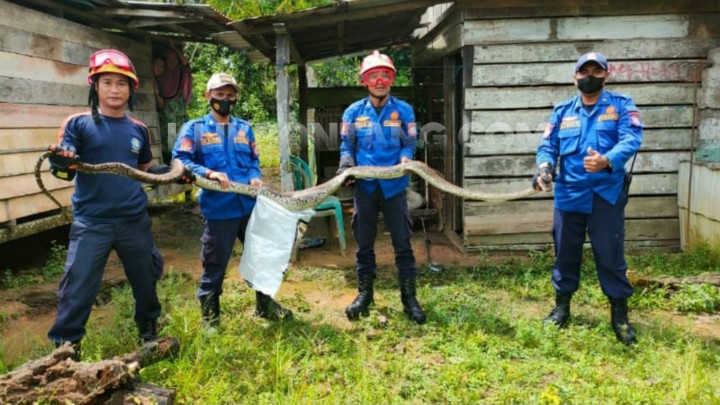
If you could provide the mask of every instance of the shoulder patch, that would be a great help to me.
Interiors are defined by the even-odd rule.
[[[146,124],[139,120],[129,116],[127,117],[134,123],[143,127],[147,129],[148,128]]]
[[[62,141],[65,130],[68,124],[72,119],[83,116],[91,116],[91,111],[87,111],[85,112],[73,114],[65,118],[60,127],[58,135],[58,141]]]

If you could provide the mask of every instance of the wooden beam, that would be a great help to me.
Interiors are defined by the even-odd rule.
[[[557,101],[572,97],[577,94],[577,89],[571,85],[566,86],[502,87],[468,88],[465,92],[466,99],[464,105],[466,110],[486,110],[553,107]],[[643,84],[608,84],[609,90],[631,95],[638,106],[653,105],[667,105],[692,104],[693,96],[692,84],[687,83],[645,83]]]
[[[292,36],[288,33],[287,32],[287,37],[290,49],[290,55],[292,56],[292,60],[294,60],[298,65],[299,66],[304,66],[305,64],[305,59],[300,53],[295,43],[292,38]]]
[[[149,18],[184,19],[188,19],[188,14],[184,12],[178,11],[148,10],[125,8],[102,8],[97,10],[98,13],[104,14],[109,16],[132,17]]]
[[[337,23],[337,48],[338,54],[342,54],[344,50],[345,39],[344,38],[345,25],[344,21],[341,21]]]
[[[345,20],[342,20],[337,23],[337,48],[338,54],[342,54],[344,50],[345,42]],[[337,12],[339,14],[343,14],[347,13],[347,8],[348,2],[343,2],[338,5]]]
[[[0,243],[4,243],[9,241],[18,239],[32,235],[37,233],[64,225],[69,224],[72,218],[61,214],[58,214],[40,219],[18,224],[16,228],[10,229],[4,228],[0,228]]]
[[[92,26],[92,22],[97,25],[96,29],[111,28],[116,29],[125,33],[125,35],[136,37],[132,39],[144,39],[147,33],[136,29],[130,28],[123,24],[117,23],[106,17],[86,12],[70,7],[65,6],[57,2],[48,0],[25,0],[26,3],[30,3],[42,7],[46,7],[52,9],[60,9],[64,14],[69,15],[84,21],[86,26]]]
[[[191,22],[199,22],[197,21],[192,21],[184,19],[159,19],[155,18],[151,19],[142,18],[140,19],[135,19],[128,22],[127,26],[131,28],[139,28],[156,26],[176,24],[181,24]]]
[[[290,84],[290,80],[287,70],[290,58],[290,46],[289,39],[286,28],[283,23],[274,24],[276,36],[276,92],[277,118],[279,139],[280,159],[281,189],[285,191],[292,191],[294,188],[294,183],[292,179],[292,175],[289,171],[290,146],[289,137],[290,132],[289,117],[289,110],[290,96],[289,92]]]
[[[315,15],[319,13],[310,14],[310,11],[282,17],[284,22],[290,30],[309,28],[336,24],[340,21],[353,21],[366,19],[416,10],[423,9],[436,3],[436,1],[430,0],[419,0],[417,1],[386,5],[379,5],[376,7],[369,7],[355,11],[353,5],[349,5],[347,13],[338,14],[337,9],[333,9],[331,14]],[[270,21],[276,21],[281,18],[275,17],[271,19],[255,21],[257,26],[253,28],[253,33],[259,34],[274,33],[274,25],[278,23],[269,24]],[[242,20],[230,23],[229,25],[234,27],[249,20]]]
[[[301,133],[300,156],[305,162],[309,162],[308,143],[308,122],[307,113],[308,89],[307,70],[305,65],[298,66],[299,96],[300,121],[301,127]]]
[[[308,89],[308,94],[307,107],[312,108],[336,106],[346,107],[359,99],[367,96],[367,90],[359,86],[348,86],[344,87],[321,88],[317,87]],[[412,99],[412,87],[407,87],[393,86],[391,91],[392,95],[408,101]]]
[[[267,41],[255,28],[250,22],[242,21],[237,21],[230,24],[229,25],[233,28],[248,42],[258,49],[271,49],[275,47]]]

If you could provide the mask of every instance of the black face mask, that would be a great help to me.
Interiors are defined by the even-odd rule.
[[[213,110],[221,116],[225,117],[229,115],[237,101],[237,100],[224,99],[220,100],[213,98],[210,101],[210,105]]]
[[[595,93],[599,91],[603,88],[604,82],[604,78],[600,78],[590,75],[583,78],[577,80],[577,86],[580,91],[587,94],[591,94]]]

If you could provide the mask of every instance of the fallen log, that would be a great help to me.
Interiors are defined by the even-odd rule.
[[[656,277],[639,275],[628,271],[628,278],[631,283],[637,286],[644,286],[663,287],[672,290],[678,290],[682,284],[708,284],[720,287],[720,273],[712,273],[700,275],[679,277],[669,276],[664,276]]]
[[[69,403],[81,405],[117,404],[146,404],[154,403],[171,405],[175,403],[175,390],[140,383],[138,373],[139,369],[176,353],[179,349],[179,341],[175,338],[166,338],[146,344],[139,350],[121,357],[116,357],[93,363],[76,362],[72,360],[75,352],[69,344],[61,346],[45,357],[27,362],[15,370],[0,377],[0,403],[21,405],[41,402],[48,404],[65,404]]]

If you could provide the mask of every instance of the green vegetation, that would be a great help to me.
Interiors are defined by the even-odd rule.
[[[40,281],[37,275],[33,273],[16,275],[10,269],[6,269],[4,272],[1,286],[3,290],[4,289],[17,289],[26,286],[39,283]]]
[[[230,18],[234,20],[278,14],[284,14],[309,8],[323,6],[332,4],[334,0],[208,0],[206,2],[222,12]]]
[[[222,333],[205,337],[200,327],[200,315],[194,295],[196,284],[177,273],[170,272],[161,283],[160,292],[163,305],[162,334],[176,336],[182,341],[180,355],[141,370],[144,380],[178,389],[178,404],[370,403],[605,404],[720,404],[720,339],[700,334],[686,323],[673,323],[665,308],[677,307],[708,312],[711,308],[686,297],[718,296],[718,291],[708,286],[688,286],[668,299],[664,290],[638,289],[631,302],[631,319],[639,331],[639,345],[628,348],[616,342],[609,324],[609,308],[597,282],[591,256],[585,259],[582,287],[573,301],[573,320],[565,331],[543,326],[541,320],[552,307],[552,288],[548,280],[553,257],[547,252],[535,252],[528,258],[495,263],[496,259],[482,256],[474,267],[451,267],[440,275],[421,269],[418,294],[428,313],[428,324],[419,327],[404,318],[393,267],[380,268],[375,307],[369,317],[350,325],[344,320],[340,303],[333,310],[300,292],[279,300],[296,311],[296,321],[276,324],[253,317],[254,293],[242,282],[228,283],[223,296]],[[129,288],[114,289],[112,318],[99,323],[92,319],[84,346],[84,360],[93,361],[134,350],[133,299]],[[334,294],[354,289],[353,269],[291,268],[287,282]],[[667,255],[669,267],[677,259],[705,263],[702,250],[684,255]],[[698,273],[711,270],[698,267],[687,270]],[[631,262],[645,259],[635,256]],[[0,363],[0,370],[10,367]],[[654,270],[662,275],[663,267]]]
[[[58,244],[55,240],[51,241],[50,254],[44,266],[38,269],[33,269],[29,271],[23,271],[22,274],[14,274],[11,269],[5,269],[0,285],[0,289],[16,289],[31,285],[54,280],[64,273],[64,265],[67,252],[66,247]]]
[[[683,276],[695,275],[712,272],[720,272],[720,253],[706,245],[700,245],[688,253],[676,254],[670,254],[658,252],[650,253],[644,255],[632,256],[629,261],[629,265],[636,273],[644,275],[660,275]]]
[[[45,265],[42,269],[43,278],[47,281],[52,280],[64,273],[64,269],[67,253],[67,249],[65,246],[59,245],[55,240],[51,241],[50,255]]]

